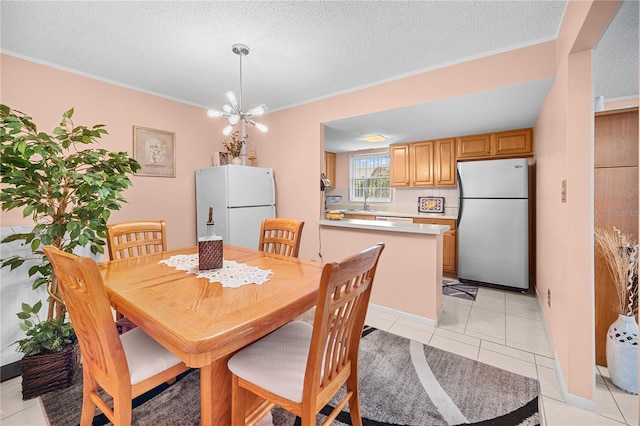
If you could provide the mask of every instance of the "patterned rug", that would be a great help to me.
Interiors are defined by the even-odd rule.
[[[529,426],[539,424],[538,399],[539,385],[537,380],[518,375],[389,333],[372,328],[365,328],[360,350],[359,375],[361,407],[364,426],[430,425],[462,425]],[[152,392],[135,401],[132,424],[145,426],[184,425],[200,425],[199,370],[194,370],[185,374],[174,384]],[[80,373],[71,388],[42,395],[43,403],[52,426],[78,425],[80,419],[82,382]],[[260,425],[291,426],[301,423],[295,417],[277,407]],[[348,406],[332,425],[350,425]],[[108,424],[102,415],[94,417],[94,425]],[[331,402],[322,412],[330,411]],[[318,422],[326,418],[320,413]]]
[[[475,301],[477,295],[478,289],[477,285],[462,283],[456,279],[450,278],[443,278],[443,295],[449,296]]]

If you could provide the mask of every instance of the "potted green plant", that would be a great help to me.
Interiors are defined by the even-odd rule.
[[[20,328],[25,332],[26,337],[15,342],[17,346],[16,350],[25,354],[21,361],[22,391],[24,400],[32,398],[51,391],[68,387],[72,384],[79,366],[80,354],[75,333],[70,323],[66,320],[66,316],[59,320],[52,318],[41,320],[39,314],[43,302],[39,301],[33,305],[23,303],[21,312],[16,313],[21,321]]]
[[[107,131],[101,123],[91,127],[74,125],[72,119],[74,108],[63,113],[60,124],[49,134],[39,131],[31,117],[6,105],[0,105],[0,172],[1,178],[0,199],[2,211],[21,209],[24,217],[31,217],[35,225],[30,232],[13,234],[5,238],[0,242],[23,241],[40,262],[28,269],[29,277],[34,276],[33,289],[46,283],[49,296],[49,309],[47,318],[61,320],[65,313],[64,304],[49,262],[41,248],[46,245],[52,245],[63,251],[72,252],[79,247],[88,247],[93,254],[104,253],[106,234],[106,225],[112,210],[118,210],[125,201],[122,194],[132,183],[128,176],[141,168],[140,164],[125,152],[113,152],[93,147]],[[1,267],[17,268],[25,262],[26,257],[14,256],[3,260]]]

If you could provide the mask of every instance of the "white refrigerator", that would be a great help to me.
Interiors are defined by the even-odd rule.
[[[510,287],[523,291],[529,289],[529,211],[528,188],[528,163],[526,158],[513,159],[458,162],[459,192],[458,242],[458,278],[462,281],[466,281]]]
[[[224,244],[228,244],[253,249],[258,249],[260,228],[263,219],[275,217],[275,185],[272,169],[235,165],[226,165],[196,170],[196,194],[197,234],[198,238],[205,236],[208,217],[210,207],[213,207],[214,233],[222,237]]]

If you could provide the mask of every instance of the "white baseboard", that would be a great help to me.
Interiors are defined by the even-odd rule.
[[[544,315],[541,316],[547,337],[551,345],[554,355],[554,362],[556,377],[558,381],[562,395],[566,403],[577,408],[593,412],[596,412],[595,393],[595,366],[594,364],[593,379],[593,392],[592,392],[594,399],[589,399],[569,393],[566,384],[560,363],[556,352],[552,334],[550,333],[546,318]],[[540,294],[537,294],[538,303],[542,304]],[[544,312],[543,307],[541,305],[540,308],[541,312]]]

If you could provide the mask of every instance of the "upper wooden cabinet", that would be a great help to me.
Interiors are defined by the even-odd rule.
[[[628,109],[599,112],[595,114],[594,139],[594,162],[595,167],[625,167],[638,165],[638,107]]]
[[[434,152],[433,141],[424,141],[410,144],[410,186],[433,186],[434,184],[433,174],[434,166]]]
[[[457,160],[469,159],[473,159],[485,157],[489,157],[491,154],[491,134],[483,134],[479,135],[475,135],[462,137],[457,139]]]
[[[452,186],[456,186],[456,173],[455,140],[451,139],[442,140],[424,141],[407,144],[390,145],[389,149],[390,161],[390,185],[394,187]]]
[[[324,172],[326,176],[330,181],[331,183],[330,187],[335,189],[336,185],[335,178],[336,180],[336,154],[334,153],[325,151],[324,156],[325,163],[325,168]]]
[[[390,186],[397,187],[410,187],[410,165],[409,160],[410,156],[409,152],[410,148],[409,144],[389,145],[390,167]]]
[[[434,141],[434,186],[456,186],[457,173],[456,164],[456,150],[455,139],[451,138],[452,139],[438,140]]]
[[[533,156],[533,130],[530,128],[485,134],[466,136],[457,138],[457,161],[496,158],[508,158]]]

